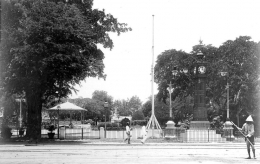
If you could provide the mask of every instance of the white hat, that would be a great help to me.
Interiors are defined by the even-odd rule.
[[[247,119],[246,120],[246,121],[251,122],[253,122],[253,120],[250,114]]]

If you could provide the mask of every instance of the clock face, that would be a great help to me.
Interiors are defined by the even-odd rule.
[[[206,67],[204,66],[200,66],[198,69],[198,70],[200,74],[204,74],[206,71]]]

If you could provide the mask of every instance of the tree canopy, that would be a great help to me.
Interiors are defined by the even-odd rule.
[[[156,65],[155,66],[155,81],[158,85],[158,89],[159,91],[157,96],[158,100],[166,102],[166,101],[169,96],[167,89],[171,81],[174,88],[172,95],[172,100],[178,99],[183,100],[189,96],[194,97],[194,83],[195,81],[194,68],[196,61],[196,53],[200,50],[205,56],[204,61],[206,65],[207,71],[206,96],[206,103],[209,108],[212,107],[212,111],[217,115],[221,115],[226,119],[227,93],[226,89],[227,81],[229,84],[230,117],[235,123],[240,113],[240,118],[244,119],[249,114],[259,118],[257,114],[259,111],[259,101],[260,73],[259,75],[260,67],[260,44],[250,40],[252,38],[248,36],[241,36],[233,40],[228,40],[218,47],[215,47],[211,45],[205,45],[201,42],[200,44],[193,46],[192,52],[188,53],[181,51],[174,50],[174,49],[163,52],[158,56]],[[173,67],[177,68],[178,72],[175,78],[172,73]],[[220,73],[225,71],[228,76],[222,77]],[[188,69],[188,73],[184,73],[184,68]],[[180,108],[180,111],[187,108]]]
[[[41,124],[41,115],[42,105],[51,99],[65,97],[72,92],[70,90],[75,90],[74,85],[79,83],[87,77],[94,77],[105,78],[103,61],[104,55],[102,51],[97,48],[97,44],[101,44],[106,48],[113,49],[113,43],[109,36],[109,32],[115,32],[118,34],[132,30],[124,23],[120,23],[110,14],[106,14],[104,10],[92,9],[93,0],[74,1],[66,0],[67,1],[39,0],[6,0],[1,4],[3,5],[2,12],[4,13],[2,21],[1,63],[1,81],[0,85],[2,93],[10,94],[25,94],[28,106],[28,118],[27,122],[28,130],[27,136],[39,137]],[[31,133],[35,131],[38,133]]]

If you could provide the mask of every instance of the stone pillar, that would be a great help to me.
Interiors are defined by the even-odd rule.
[[[103,127],[100,127],[100,139],[106,138],[105,137],[105,132]]]
[[[176,140],[177,139],[176,134],[176,130],[175,123],[173,121],[170,120],[166,123],[167,127],[166,126],[164,133],[165,131],[165,139],[169,139]]]
[[[226,138],[227,141],[233,141],[234,140],[233,129],[232,124],[228,118],[227,120],[224,124],[223,132],[224,131],[223,137]]]
[[[59,133],[59,139],[61,140],[65,139],[65,127],[61,127],[59,131],[60,135]]]

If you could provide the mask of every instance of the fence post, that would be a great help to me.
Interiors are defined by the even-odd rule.
[[[208,129],[208,143],[209,141],[209,127]]]
[[[229,133],[230,135],[230,142],[231,140],[231,128]]]
[[[82,141],[83,139],[83,126],[82,128]]]

